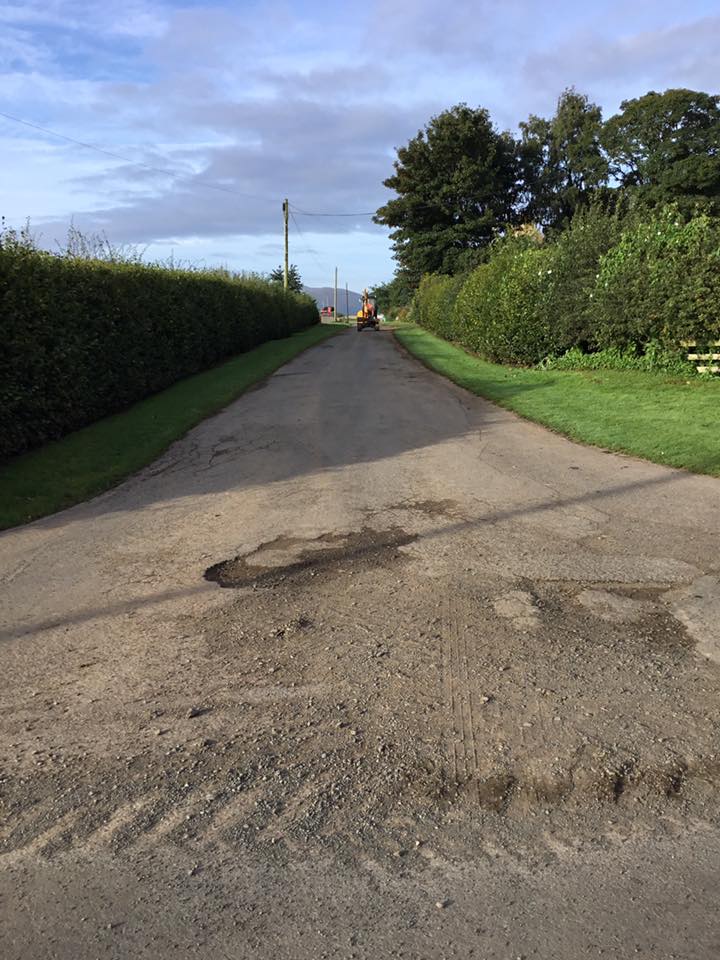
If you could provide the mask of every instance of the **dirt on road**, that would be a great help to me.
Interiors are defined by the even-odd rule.
[[[348,332],[304,354],[178,443],[157,463],[107,495],[0,537],[2,624],[0,628],[0,953],[7,958],[481,958],[571,960],[588,957],[714,958],[720,955],[718,884],[720,877],[720,482],[574,444],[465,393],[423,369],[399,350],[388,334]]]

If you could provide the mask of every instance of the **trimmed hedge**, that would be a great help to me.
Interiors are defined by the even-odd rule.
[[[494,242],[488,249],[488,259],[467,277],[458,291],[458,277],[425,276],[412,301],[411,316],[419,325],[494,362],[532,365],[553,357],[563,357],[563,369],[601,350],[596,363],[641,369],[689,370],[683,356],[683,341],[696,341],[701,348],[720,339],[720,220],[701,215],[684,222],[672,207],[651,215],[638,210],[609,212],[597,207],[581,213],[555,241],[546,241],[531,227]]]
[[[683,223],[671,209],[624,232],[619,243],[602,257],[596,286],[593,294],[597,344],[601,347],[624,347],[656,341],[668,347],[678,347],[686,340],[705,345],[720,338],[720,221],[703,215]]]
[[[309,297],[285,293],[281,287],[256,279],[236,278],[222,271],[210,273],[143,265],[62,258],[16,245],[0,246],[0,458],[18,454],[115,412],[190,375],[271,339],[284,337],[318,322],[317,307]]]
[[[521,237],[500,241],[495,244],[488,262],[479,266],[469,277],[460,291],[455,305],[455,323],[462,344],[492,361],[515,363],[532,363],[554,350],[553,327],[550,320],[550,306],[555,248]]]
[[[620,241],[623,231],[629,228],[631,215],[623,211],[607,212],[597,205],[578,212],[554,244],[552,305],[554,330],[554,352],[561,354],[574,347],[588,352],[598,348],[596,308],[594,296],[601,258]]]
[[[462,275],[455,277],[443,275],[425,275],[421,281],[417,295],[414,299],[409,319],[422,326],[447,339],[451,339],[454,333],[453,312],[456,299],[465,279]]]

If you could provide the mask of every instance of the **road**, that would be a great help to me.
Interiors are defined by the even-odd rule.
[[[1,536],[0,785],[2,792],[0,951],[5,958],[424,958],[714,958],[720,955],[719,869],[720,571],[720,482],[577,445],[461,391],[403,355],[388,333],[349,331],[307,352],[173,446],[158,462],[103,497]]]

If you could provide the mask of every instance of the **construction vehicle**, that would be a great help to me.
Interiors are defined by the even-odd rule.
[[[361,308],[356,314],[357,330],[360,331],[367,327],[377,330],[379,329],[379,324],[376,305],[370,297],[367,288],[363,290],[361,298],[362,303]]]

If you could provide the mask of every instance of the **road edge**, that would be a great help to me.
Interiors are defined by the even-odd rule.
[[[175,383],[164,390],[141,400],[125,410],[107,417],[0,465],[0,533],[25,526],[104,495],[149,466],[199,424],[221,412],[250,390],[260,388],[280,369],[308,350],[320,346],[333,337],[346,332],[344,328],[319,324],[286,338],[266,342],[253,349]],[[290,345],[291,340],[327,326],[313,342],[298,342],[290,357],[268,358],[257,371],[247,371],[237,390],[218,398],[199,411],[190,411],[176,430],[168,429],[161,441],[153,444],[145,439],[144,452],[137,452],[124,467],[107,464],[103,454],[102,434],[128,437],[127,430],[140,412],[162,404],[175,393],[181,393],[200,379],[226,372],[231,365],[249,364],[274,346]],[[83,483],[72,471],[85,454],[89,458],[88,477]],[[79,489],[71,490],[73,479],[79,484]]]
[[[708,472],[700,472],[686,467],[654,460],[627,449],[609,447],[599,443],[581,439],[549,424],[541,419],[529,416],[498,400],[473,391],[436,368],[417,355],[397,337],[397,329],[391,331],[393,341],[400,352],[429,372],[451,384],[464,395],[478,399],[538,428],[549,432],[579,446],[589,447],[622,458],[697,477],[720,480],[720,475]],[[472,359],[473,354],[461,347],[448,341],[443,341],[460,350]]]

